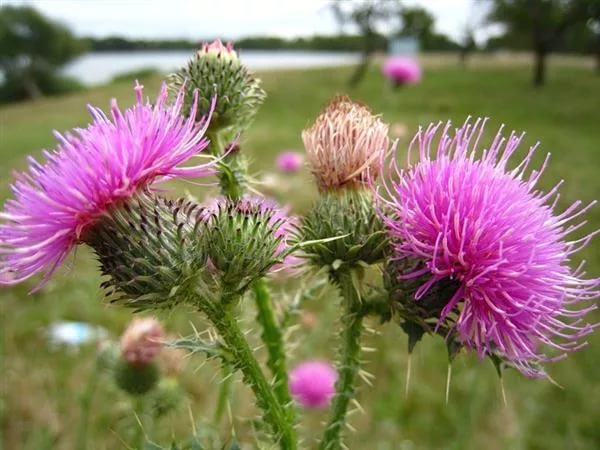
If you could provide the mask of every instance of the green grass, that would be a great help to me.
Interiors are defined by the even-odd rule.
[[[359,400],[367,414],[355,413],[350,421],[357,432],[347,434],[350,449],[594,449],[600,447],[600,332],[590,337],[590,345],[564,361],[549,366],[550,375],[565,388],[561,389],[544,380],[529,380],[511,371],[503,378],[508,401],[504,407],[499,382],[490,363],[462,354],[454,365],[449,404],[444,401],[446,370],[445,348],[440,340],[425,338],[412,356],[412,382],[407,397],[404,392],[407,363],[406,340],[398,326],[369,324],[380,333],[367,336],[365,344],[378,350],[369,354],[365,368],[377,377],[373,387],[360,383]],[[331,95],[345,92],[383,114],[385,121],[405,123],[411,135],[418,125],[449,118],[458,124],[469,115],[490,117],[489,134],[503,122],[508,129],[527,130],[524,149],[539,140],[543,143],[535,161],[540,162],[546,151],[552,152],[551,163],[540,185],[548,189],[564,177],[560,206],[564,207],[578,199],[589,202],[600,196],[600,78],[584,67],[563,65],[551,67],[547,86],[539,90],[529,86],[529,67],[490,64],[464,71],[449,64],[430,67],[422,84],[391,93],[375,68],[359,88],[349,93],[345,83],[351,69],[336,69],[266,73],[262,77],[269,96],[252,129],[243,138],[242,149],[250,155],[257,178],[273,170],[275,154],[286,148],[301,149],[300,130],[309,124]],[[80,320],[102,325],[116,336],[131,316],[129,311],[105,304],[98,286],[100,278],[90,254],[83,248],[41,291],[27,296],[35,281],[0,292],[2,342],[1,349],[0,420],[5,449],[72,449],[79,420],[79,401],[93,369],[95,349],[89,346],[78,352],[49,349],[43,329],[54,320]],[[0,108],[0,199],[7,198],[12,168],[25,168],[25,154],[39,155],[41,148],[53,146],[52,129],[63,130],[87,124],[86,103],[107,107],[109,98],[116,95],[124,106],[134,100],[130,83],[120,83],[73,95]],[[211,417],[216,398],[217,366],[198,356],[191,359],[181,381],[189,394],[189,403],[163,420],[150,436],[166,444],[171,436],[184,437],[191,427],[190,414],[197,422]],[[116,449],[131,441],[137,426],[125,397],[107,380],[101,384],[93,403],[89,449]],[[318,316],[315,327],[303,327],[291,338],[301,344],[291,358],[330,357],[335,347],[336,295],[329,290],[306,306]],[[317,195],[308,173],[285,180],[289,190],[258,187],[292,205],[301,214]],[[249,432],[254,409],[249,392],[238,382],[232,408],[236,432],[242,437]],[[186,310],[162,317],[173,333],[190,334],[193,325],[202,328],[204,322]],[[302,430],[309,448],[319,433],[324,413],[302,413]],[[598,238],[579,255],[588,261],[588,274],[600,274],[600,244]],[[596,207],[588,215],[589,222],[580,233],[600,228],[600,208]],[[208,195],[206,189],[180,183],[178,187],[200,196]],[[156,78],[147,83],[147,94],[153,96],[160,82]],[[228,437],[233,427],[225,425],[221,432]],[[248,302],[249,327],[254,313]],[[400,152],[406,151],[406,137],[399,146]]]

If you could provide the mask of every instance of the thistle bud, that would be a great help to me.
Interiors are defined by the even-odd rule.
[[[177,379],[172,377],[162,377],[158,383],[152,397],[152,411],[156,417],[161,417],[175,410],[183,401],[185,397],[184,392]]]
[[[185,89],[185,116],[190,113],[194,90],[198,89],[199,95],[197,116],[202,117],[210,108],[212,98],[216,96],[217,102],[208,131],[212,138],[218,134],[225,143],[230,142],[235,136],[249,126],[260,106],[264,101],[266,94],[260,86],[260,80],[254,77],[240,61],[231,43],[224,45],[218,40],[208,44],[204,43],[202,47],[185,66],[169,76],[169,82],[170,90],[175,94],[181,89]],[[213,151],[221,152],[224,148],[211,147]]]
[[[325,191],[340,188],[346,186],[355,186],[365,184],[371,178],[377,177],[381,167],[382,153],[386,151],[389,145],[388,132],[388,125],[381,121],[379,117],[372,114],[367,107],[353,102],[345,96],[338,96],[333,99],[317,118],[313,125],[302,132],[302,138],[306,149],[308,162],[312,171],[316,178],[320,190]]]
[[[211,207],[207,208],[209,217],[203,234],[206,238],[209,259],[220,280],[221,286],[225,292],[234,294],[243,292],[250,283],[263,276],[275,265],[283,261],[289,235],[294,226],[293,220],[286,216],[284,212],[269,200],[254,198],[246,198],[236,201],[224,198],[219,200]]]
[[[202,216],[201,208],[197,204],[182,200],[172,201],[144,192],[117,208],[109,209],[99,222],[82,237],[84,241],[93,248],[99,260],[102,273],[109,278],[101,284],[112,300],[140,310],[154,308],[170,308],[188,298],[189,290],[197,288],[199,275],[203,271],[206,260],[205,252],[196,236]]]
[[[198,52],[199,55],[218,58],[223,60],[238,61],[238,56],[236,51],[235,51],[231,42],[227,42],[225,45],[218,39],[210,43],[203,43],[200,50]]]
[[[121,355],[115,367],[115,378],[117,385],[125,391],[133,395],[139,395],[144,394],[153,388],[159,380],[159,370],[155,360],[161,349],[160,341],[164,336],[163,328],[158,320],[150,317],[133,319],[121,337],[120,348]]]
[[[388,242],[382,221],[374,209],[372,192],[364,189],[345,189],[341,191],[325,192],[319,197],[311,210],[303,217],[299,230],[299,241],[312,241],[323,240],[340,235],[339,239],[307,245],[303,247],[305,257],[318,267],[328,266],[334,270],[338,270],[343,265],[349,268],[358,266],[362,264],[373,264],[379,262],[383,257]]]
[[[133,366],[121,358],[117,363],[114,372],[116,384],[124,391],[132,395],[144,395],[155,387],[160,378],[160,373],[155,361],[143,366]]]

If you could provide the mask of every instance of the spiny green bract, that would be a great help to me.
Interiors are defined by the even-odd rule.
[[[299,231],[299,241],[312,241],[347,235],[348,236],[327,242],[316,243],[302,247],[306,256],[315,265],[320,267],[329,266],[336,270],[343,265],[350,267],[362,264],[374,264],[381,260],[388,243],[382,222],[374,209],[372,195],[370,191],[363,189],[344,189],[322,193],[316,203],[303,219]]]
[[[93,248],[99,260],[103,275],[110,277],[101,284],[113,300],[140,310],[154,308],[169,308],[186,300],[188,293],[198,282],[199,275],[205,266],[206,257],[197,235],[203,212],[202,208],[197,204],[183,200],[172,201],[146,193],[142,193],[118,207],[111,210],[83,239]]]
[[[199,51],[191,59],[186,66],[169,76],[169,85],[171,92],[175,95],[184,84],[186,93],[184,114],[189,114],[194,90],[198,89],[198,119],[209,111],[212,97],[216,96],[216,106],[209,127],[208,133],[212,135],[220,133],[225,141],[229,141],[250,125],[258,109],[266,97],[266,93],[260,86],[260,80],[254,77],[248,70],[237,58],[225,57],[221,54],[215,54]]]
[[[442,311],[456,292],[459,286],[458,281],[447,278],[434,283],[427,292],[418,298],[415,298],[420,287],[430,278],[431,274],[410,278],[398,278],[403,274],[413,273],[423,267],[423,262],[410,258],[395,260],[388,258],[383,271],[383,276],[385,295],[393,317],[408,337],[408,349],[410,353],[425,334],[437,335],[444,339],[447,347],[449,360],[452,361],[465,345],[458,340],[455,326],[459,311],[458,306],[447,315],[443,321],[439,322]],[[502,369],[513,366],[500,352],[488,352],[487,354],[500,376]],[[531,365],[531,369],[544,373],[541,366]]]
[[[276,207],[270,206],[268,202],[257,199],[243,199],[235,201],[227,199],[221,199],[214,208],[208,219],[203,235],[207,242],[207,251],[210,262],[214,266],[224,294],[240,294],[247,288],[249,284],[265,275],[275,264],[282,262],[282,248],[284,244],[285,234],[282,230],[289,226],[289,220]]]
[[[423,267],[423,263],[413,259],[395,260],[387,257],[383,272],[384,287],[394,315],[403,323],[409,323],[406,328],[412,330],[421,329],[421,334],[428,333],[433,333],[437,326],[437,332],[444,337],[453,328],[456,318],[455,311],[446,316],[444,323],[438,324],[439,318],[443,309],[456,292],[458,285],[456,281],[448,278],[435,283],[418,301],[415,297],[420,287],[431,275],[424,275],[412,278],[399,278],[404,274],[411,273]]]
[[[160,371],[156,363],[152,362],[148,364],[137,366],[132,365],[121,358],[116,365],[114,374],[117,385],[126,392],[132,395],[143,395],[155,387],[160,378]]]

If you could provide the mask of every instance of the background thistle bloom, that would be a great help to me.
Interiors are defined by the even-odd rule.
[[[161,350],[161,345],[160,341],[164,338],[164,331],[161,324],[156,318],[150,317],[145,317],[132,320],[121,337],[120,347],[122,358],[133,365],[144,365],[149,363],[155,359]]]
[[[478,145],[486,121],[478,120],[473,124],[467,122],[449,137],[450,122],[443,129],[436,149],[432,151],[433,141],[440,129],[440,123],[419,131],[410,145],[419,147],[419,162],[402,172],[393,161],[400,180],[388,182],[386,188],[389,198],[379,197],[390,212],[383,217],[394,244],[394,258],[421,261],[416,269],[400,275],[401,279],[428,276],[413,296],[416,303],[439,283],[454,279],[459,285],[440,313],[439,324],[454,323],[451,327],[462,344],[477,351],[478,355],[498,354],[527,375],[534,376],[544,374],[536,368],[538,363],[554,359],[545,355],[543,347],[553,347],[563,353],[581,347],[580,338],[591,332],[594,326],[583,323],[583,316],[594,307],[573,307],[599,296],[600,279],[583,279],[582,265],[574,270],[568,266],[571,256],[588,243],[596,232],[579,239],[567,240],[567,236],[582,224],[569,224],[593,205],[582,207],[576,202],[560,214],[555,212],[557,186],[548,193],[537,191],[535,187],[545,166],[526,175],[526,170],[537,146],[532,147],[523,161],[514,169],[507,169],[508,160],[516,150],[522,137],[512,133],[507,139],[499,132],[480,158],[476,159]]]
[[[389,80],[397,86],[408,84],[417,84],[421,79],[421,68],[417,61],[413,59],[404,57],[392,56],[385,61],[382,67],[383,75]]]
[[[179,176],[203,176],[212,173],[211,163],[182,167],[184,163],[207,147],[208,141],[204,136],[210,115],[198,122],[193,118],[183,119],[181,115],[184,92],[182,88],[173,105],[167,105],[167,88],[164,83],[154,105],[144,99],[141,85],[135,84],[136,104],[124,111],[120,110],[115,99],[112,103],[110,119],[98,108],[88,107],[94,121],[86,128],[62,135],[56,133],[59,144],[54,152],[45,152],[46,162],[42,165],[30,157],[30,172],[20,174],[12,188],[15,197],[7,202],[0,217],[0,283],[13,284],[22,281],[39,272],[46,272],[45,280],[64,259],[75,245],[82,241],[95,224],[113,208],[118,208],[128,199],[156,182]],[[196,99],[191,107],[196,112]]]
[[[388,125],[372,114],[367,107],[351,101],[348,97],[339,96],[334,98],[320,114],[312,126],[302,132],[302,138],[306,149],[308,161],[312,172],[315,176],[320,189],[325,190],[364,183],[368,181],[368,176],[377,177],[381,167],[381,154],[387,150],[389,145],[388,132]]]
[[[293,173],[298,172],[302,168],[304,161],[304,156],[301,154],[294,151],[286,151],[279,154],[276,159],[276,165],[279,171],[286,173]]]
[[[160,372],[156,362],[156,358],[161,350],[160,340],[164,337],[164,331],[159,321],[153,317],[135,318],[128,326],[121,337],[120,348],[121,355],[114,368],[115,381],[120,388],[132,395],[142,395],[155,387],[160,377]]]
[[[305,408],[326,408],[329,404],[335,393],[335,383],[337,379],[337,372],[329,363],[317,360],[311,360],[300,363],[290,371],[289,388],[293,397],[299,404]]]

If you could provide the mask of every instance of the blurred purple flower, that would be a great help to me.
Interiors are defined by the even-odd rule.
[[[0,284],[16,284],[40,272],[45,272],[43,284],[76,244],[80,243],[88,228],[92,226],[108,211],[154,183],[180,176],[204,176],[212,173],[212,163],[182,167],[181,165],[206,148],[208,141],[204,136],[214,104],[209,115],[199,122],[195,122],[196,96],[188,120],[181,116],[184,90],[180,90],[173,105],[167,105],[167,87],[163,84],[155,104],[143,99],[143,87],[136,83],[136,104],[122,112],[113,98],[111,105],[111,118],[107,117],[100,109],[88,106],[93,122],[83,129],[78,128],[64,135],[54,133],[60,144],[54,152],[43,151],[47,162],[41,164],[29,157],[29,172],[19,174],[12,188],[15,198],[7,201],[0,218]]]
[[[298,171],[301,169],[304,162],[304,156],[297,152],[291,151],[287,151],[279,154],[276,160],[276,164],[278,169],[282,172],[287,173],[293,173]]]
[[[575,307],[599,296],[600,278],[584,279],[583,263],[574,270],[569,267],[571,256],[589,243],[598,230],[579,239],[565,240],[568,235],[586,222],[568,224],[588,210],[595,202],[583,207],[579,200],[561,213],[554,212],[561,182],[546,194],[534,188],[546,166],[547,158],[541,169],[525,173],[537,146],[530,148],[524,160],[514,168],[507,169],[508,160],[516,150],[523,136],[512,133],[507,139],[499,132],[477,160],[478,145],[484,131],[485,120],[478,119],[473,125],[468,121],[450,137],[450,122],[443,128],[437,148],[431,149],[441,124],[432,124],[425,130],[420,129],[411,143],[408,153],[409,169],[399,171],[397,161],[392,162],[400,180],[386,183],[387,196],[380,195],[381,204],[391,212],[383,217],[395,246],[395,259],[415,258],[424,262],[423,268],[399,277],[406,278],[429,275],[415,295],[416,302],[438,281],[449,278],[459,282],[459,288],[440,314],[440,323],[450,316],[456,319],[454,328],[463,344],[483,357],[488,352],[498,352],[527,376],[543,376],[538,363],[559,359],[584,345],[579,340],[595,328],[582,319],[596,305]],[[410,152],[415,143],[419,149],[419,163],[410,166]],[[550,357],[544,354],[544,345],[560,350],[560,356]]]
[[[420,66],[416,60],[404,57],[392,56],[385,61],[382,67],[382,71],[385,77],[397,85],[412,84],[418,83],[421,79],[422,74]]]
[[[329,406],[330,401],[335,394],[335,385],[337,378],[337,372],[329,363],[317,360],[309,360],[299,364],[291,370],[289,380],[289,386],[290,392],[295,400],[302,406],[306,408],[317,409],[325,408]]]

